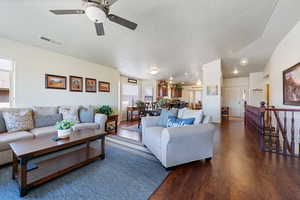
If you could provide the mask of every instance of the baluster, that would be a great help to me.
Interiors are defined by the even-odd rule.
[[[298,155],[300,158],[300,129],[299,129],[298,142],[298,152],[299,150]]]
[[[275,132],[276,136],[276,153],[280,153],[280,141],[279,136],[280,138],[279,133],[279,125],[277,122],[276,127],[276,134]]]
[[[287,152],[287,142],[286,138],[287,128],[287,113],[285,110],[284,115],[284,133],[282,133],[283,137],[283,152],[286,156]]]
[[[273,151],[272,145],[273,147],[272,134],[273,134],[272,131],[273,133],[272,128],[272,112],[269,112],[268,116],[269,114],[269,122],[268,120],[269,126],[269,151],[273,152],[271,151]]]
[[[265,112],[260,111],[260,116],[257,116],[260,118],[260,122],[262,123],[258,123],[262,125],[261,130],[259,135],[260,139],[260,145],[261,151],[266,151],[265,144],[265,135],[266,131],[265,116]]]
[[[292,150],[291,154],[294,155],[295,153],[295,148],[294,133],[295,129],[294,124],[294,112],[292,112],[291,128],[291,152]]]

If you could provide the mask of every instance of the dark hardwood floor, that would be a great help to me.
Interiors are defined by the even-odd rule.
[[[200,161],[195,162],[178,167],[171,171],[169,175],[164,181],[158,189],[154,192],[150,198],[152,200],[186,200],[195,199],[199,200],[204,199],[213,200],[217,199],[224,200],[275,200],[279,199],[286,200],[295,200],[300,199],[300,159],[294,158],[288,158],[269,153],[264,153],[259,151],[257,137],[253,131],[244,129],[243,121],[235,120],[233,121],[226,121],[220,126],[215,139],[215,153],[213,158],[210,162]]]

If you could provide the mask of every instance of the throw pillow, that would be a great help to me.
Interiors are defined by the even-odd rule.
[[[163,127],[167,127],[168,119],[168,117],[172,117],[171,116],[177,117],[178,111],[177,109],[173,109],[169,110],[163,109],[161,112],[159,119],[158,125]]]
[[[79,116],[81,124],[82,123],[92,123],[94,122],[95,110],[93,109],[81,108],[79,112]]]
[[[183,119],[175,117],[171,116],[173,117],[169,117],[168,120],[167,127],[180,127],[189,125],[193,125],[195,118],[191,118]]]
[[[78,113],[79,107],[77,106],[63,106],[59,108],[59,114],[60,112],[63,116],[63,120],[67,120],[72,122],[75,123],[79,123],[79,118]]]
[[[44,127],[53,126],[58,122],[63,120],[62,114],[43,115],[36,114],[34,115],[35,123],[35,127],[38,128]]]
[[[34,106],[33,109],[35,115],[53,115],[58,113],[58,107],[48,107]]]
[[[23,110],[18,111],[7,111],[3,112],[3,117],[5,121],[6,127],[8,132],[25,131],[26,131],[30,130],[34,128],[32,113],[32,111],[25,110]]]
[[[0,112],[0,133],[3,133],[7,131],[6,129],[5,120],[4,120],[2,112]]]
[[[183,112],[181,116],[179,117],[184,119],[189,118],[195,118],[194,124],[200,124],[203,117],[203,113],[202,110],[195,110],[185,109],[187,110],[183,110]]]

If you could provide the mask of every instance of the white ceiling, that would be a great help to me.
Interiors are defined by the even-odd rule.
[[[0,5],[1,9],[0,16],[0,36],[30,44],[104,65],[117,68],[124,75],[145,79],[150,78],[161,79],[174,76],[177,81],[193,82],[201,77],[201,65],[222,57],[224,77],[245,76],[251,72],[262,71],[267,61],[277,44],[283,37],[300,19],[300,0],[167,0],[119,0],[113,4],[110,12],[138,23],[138,27],[135,32],[108,21],[104,23],[106,36],[102,37],[96,36],[94,25],[83,15],[56,16],[49,12],[50,9],[73,9],[82,8],[82,2],[77,0],[1,0]],[[39,40],[40,36],[45,36],[62,43],[61,45],[56,45]],[[148,72],[153,65],[162,69],[158,75],[152,77]],[[245,67],[239,66],[239,60],[243,57],[249,58],[249,65]],[[236,67],[241,72],[237,75],[231,73]],[[184,72],[189,72],[188,76],[184,76]]]

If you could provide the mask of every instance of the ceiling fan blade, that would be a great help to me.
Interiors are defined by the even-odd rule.
[[[109,14],[108,16],[109,20],[121,25],[130,29],[135,30],[137,26],[137,24],[135,23],[120,17],[112,14]]]
[[[85,11],[83,10],[77,9],[75,10],[50,10],[50,12],[54,13],[52,14],[60,15],[64,15],[79,14],[85,14]]]
[[[98,36],[102,36],[106,33],[104,33],[104,28],[103,23],[95,23],[96,32]]]

